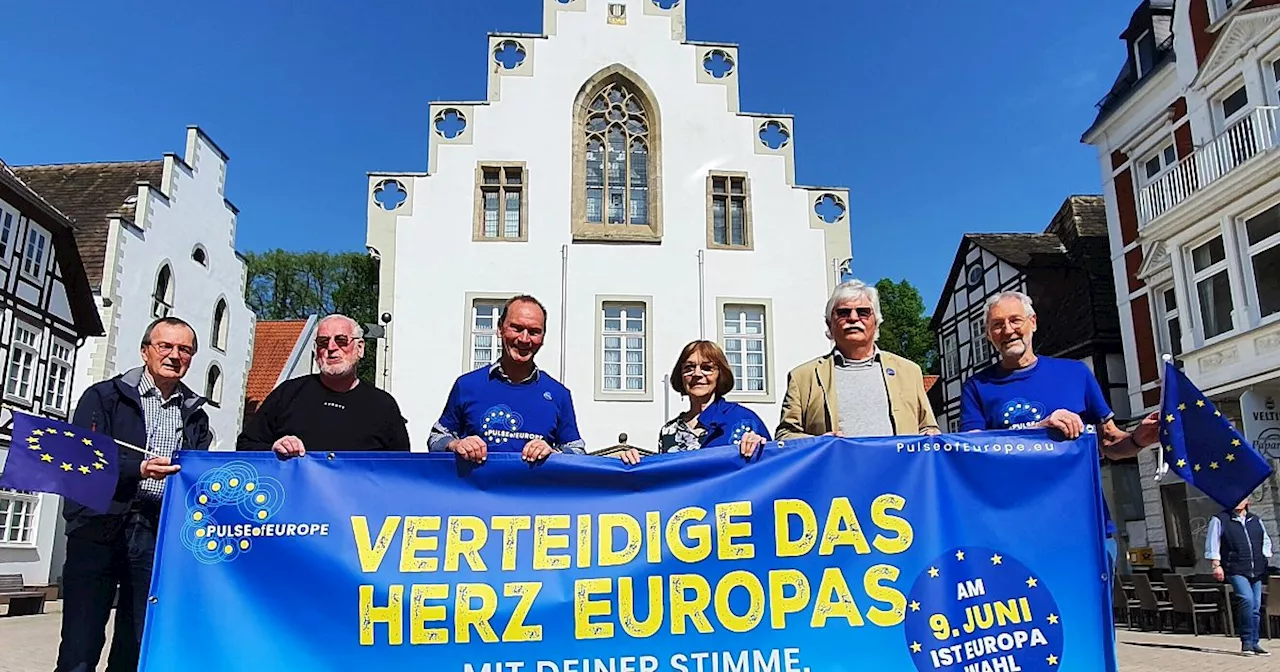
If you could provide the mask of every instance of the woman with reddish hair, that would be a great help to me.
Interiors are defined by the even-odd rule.
[[[767,441],[771,438],[768,430],[755,412],[738,403],[727,401],[724,397],[734,389],[734,378],[732,370],[721,348],[712,341],[699,340],[690,343],[684,347],[671,373],[671,385],[676,392],[688,398],[689,407],[662,426],[659,432],[659,453],[690,451],[708,447],[738,445],[744,436],[755,434]],[[627,464],[637,464],[641,455],[633,448],[618,455]]]

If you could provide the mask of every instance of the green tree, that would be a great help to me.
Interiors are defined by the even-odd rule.
[[[884,321],[880,328],[879,344],[885,349],[916,362],[926,374],[937,374],[939,366],[936,337],[930,328],[930,318],[926,314],[923,300],[918,290],[906,279],[896,282],[883,277],[875,285],[878,292]]]
[[[351,252],[334,253],[311,251],[299,252],[277,249],[259,253],[247,253],[248,276],[246,284],[246,301],[259,320],[305,319],[312,315],[345,314],[365,325],[377,323],[378,286],[378,270],[376,262],[366,254]],[[366,354],[358,369],[362,380],[373,383],[376,370],[374,354],[379,341],[366,341]]]

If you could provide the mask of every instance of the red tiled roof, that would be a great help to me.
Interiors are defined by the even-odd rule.
[[[924,375],[923,378],[923,386],[926,393],[931,389],[938,380],[940,376],[934,375]]]
[[[256,323],[254,341],[253,359],[248,373],[246,389],[246,410],[256,409],[274,388],[277,380],[285,366],[307,322],[306,320],[285,320],[283,321],[260,321]]]

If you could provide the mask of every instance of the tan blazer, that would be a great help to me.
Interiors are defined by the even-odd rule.
[[[834,353],[830,353],[794,368],[788,375],[788,387],[783,403],[782,416],[774,437],[780,440],[822,435],[839,429],[838,406],[834,384]],[[923,386],[923,376],[920,367],[912,361],[882,350],[880,354],[889,401],[891,419],[895,435],[919,435],[928,429],[937,430],[938,426]]]

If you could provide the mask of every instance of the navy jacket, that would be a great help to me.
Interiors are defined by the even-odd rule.
[[[140,447],[146,447],[147,433],[138,388],[144,369],[138,367],[87,388],[78,403],[71,423]],[[119,477],[115,493],[107,513],[99,514],[69,500],[64,501],[63,516],[66,521],[66,533],[70,536],[81,536],[103,542],[111,541],[123,528],[124,522],[136,499],[141,478],[140,469],[144,456],[131,449],[118,447]],[[206,400],[181,383],[179,389],[183,399],[181,410],[184,424],[183,449],[207,450],[211,442],[208,414],[201,408]]]
[[[1241,575],[1252,581],[1267,575],[1268,562],[1263,553],[1265,530],[1259,518],[1253,513],[1246,513],[1244,525],[1237,523],[1233,516],[1233,512],[1228,511],[1216,514],[1221,527],[1220,550],[1221,564],[1226,575]]]

